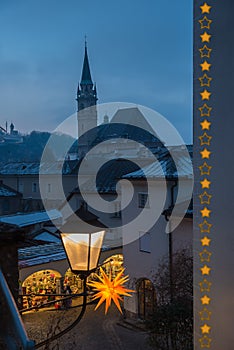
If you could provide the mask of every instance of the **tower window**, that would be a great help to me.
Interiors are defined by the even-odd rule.
[[[32,192],[35,193],[37,192],[37,183],[33,183],[32,186]]]
[[[138,193],[138,207],[141,208],[145,208],[143,207],[149,208],[149,203],[148,194],[146,193]]]
[[[8,214],[10,210],[10,203],[8,199],[5,199],[3,202],[2,208],[3,214]]]

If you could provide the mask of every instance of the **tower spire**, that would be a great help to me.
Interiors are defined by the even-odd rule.
[[[97,125],[97,112],[96,105],[98,100],[97,96],[96,83],[94,87],[94,85],[91,76],[88,56],[87,45],[87,39],[85,35],[85,48],[81,79],[80,84],[78,84],[77,95],[78,111],[77,115],[78,119],[78,138],[87,131],[96,127]],[[85,144],[83,148],[87,146],[89,141],[87,139],[85,142],[83,137],[83,141]],[[80,144],[79,152],[81,152],[82,147]]]
[[[92,85],[93,87],[93,84],[91,76],[89,62],[87,48],[87,38],[85,35],[85,51],[83,64],[82,75],[80,85]]]

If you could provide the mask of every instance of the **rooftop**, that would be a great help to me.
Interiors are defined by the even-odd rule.
[[[176,147],[171,147],[171,151],[173,149],[173,158],[172,157],[168,150],[160,155],[157,162],[155,162],[143,168],[123,176],[123,178],[130,179],[161,178],[165,176],[167,178],[177,178],[178,176],[183,177],[192,177],[193,173],[191,154],[191,146],[188,147],[189,153],[184,152],[184,146],[174,146]],[[173,159],[174,157],[175,160],[178,165],[179,171],[176,167]]]
[[[57,219],[62,219],[62,215],[61,214],[58,210],[54,209],[51,209],[53,210],[28,213],[18,213],[13,215],[1,216],[0,219],[0,224],[3,223],[11,225],[14,225],[18,227],[24,227],[40,223],[46,222]]]

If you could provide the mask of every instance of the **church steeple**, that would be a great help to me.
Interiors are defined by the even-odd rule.
[[[88,55],[87,50],[87,44],[85,41],[85,52],[83,64],[82,76],[81,80],[80,85],[92,85],[93,87],[93,84],[90,71]]]
[[[96,85],[94,86],[91,76],[87,48],[87,43],[85,40],[85,49],[83,65],[82,72],[81,81],[78,85],[77,93],[78,111],[80,111],[86,108],[96,105],[97,100],[97,96]]]
[[[87,131],[96,127],[97,125],[97,111],[96,107],[97,101],[97,96],[96,85],[94,85],[91,76],[91,74],[88,55],[87,43],[85,39],[85,48],[83,64],[81,77],[81,81],[78,85],[77,94],[78,111],[77,115],[78,119],[78,138]],[[86,142],[84,137],[82,137],[83,142]],[[81,148],[81,143],[80,146]]]

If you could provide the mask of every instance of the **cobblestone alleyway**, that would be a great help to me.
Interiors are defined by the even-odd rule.
[[[126,328],[119,325],[120,315],[114,306],[110,308],[107,315],[104,314],[104,308],[102,307],[96,311],[94,311],[94,306],[90,304],[87,308],[85,315],[79,324],[71,331],[58,340],[54,341],[47,349],[70,350],[97,350],[101,349],[106,350],[149,350],[151,349],[147,344],[147,334],[139,330]],[[75,315],[79,312],[77,308],[65,311],[42,311],[26,314],[23,317],[24,322],[30,338],[39,342],[46,339],[53,331],[53,328],[59,327],[63,328],[75,319]]]

